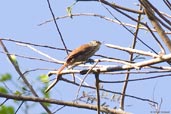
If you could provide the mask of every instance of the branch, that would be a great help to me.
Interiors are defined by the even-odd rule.
[[[158,103],[149,99],[143,98],[141,98],[136,96],[125,94],[125,96],[131,98],[143,101],[156,104]],[[101,88],[99,88],[99,90],[110,93],[114,94],[123,95],[121,92],[112,91],[107,89]],[[77,86],[81,85],[78,83],[76,83],[72,81],[62,78],[61,79],[61,80],[74,85]],[[94,89],[95,91],[96,88],[92,86],[82,85],[82,87],[89,88],[90,89]],[[105,84],[105,81],[100,80],[100,82],[104,82]]]
[[[164,2],[171,11],[171,3],[167,0],[163,0]]]
[[[49,0],[47,0],[48,6],[50,11],[53,18],[54,23],[57,31],[58,32],[63,45],[67,54],[68,54],[67,47],[64,41],[63,37],[61,33],[58,25],[56,20],[55,19],[55,15],[54,14]]]
[[[113,8],[117,8],[128,12],[139,14],[144,14],[144,12],[143,11],[139,11],[132,9],[121,6],[118,5],[114,3],[111,3],[105,0],[101,0],[99,1]]]
[[[127,73],[125,77],[125,81],[123,85],[122,92],[123,95],[121,95],[120,102],[120,107],[123,111],[124,109],[125,95],[128,84],[128,80],[129,80],[130,73]],[[138,18],[138,22],[136,28],[135,34],[133,40],[132,46],[131,49],[134,49],[136,45],[138,33],[139,31],[139,27],[141,18],[141,14],[139,14]],[[133,54],[135,53],[130,53],[129,61],[131,61],[132,63],[133,59]],[[142,8],[140,5],[140,10],[142,10]],[[131,70],[128,69],[127,71],[129,72]]]
[[[95,71],[100,70],[100,73],[109,72],[113,72],[125,70],[137,68],[137,67],[140,68],[152,65],[159,63],[165,62],[171,59],[171,54],[167,54],[169,55],[164,55],[158,58],[156,58],[140,62],[134,63],[130,65],[115,66],[103,65],[102,67],[102,65],[98,67],[97,65],[96,67],[92,69],[90,73],[94,73]],[[65,74],[75,73],[83,75],[86,74],[89,70],[90,69],[87,69],[83,70],[64,70],[60,73],[64,75]],[[50,71],[48,74],[50,75],[55,74],[59,71]]]
[[[100,90],[99,85],[100,83],[99,78],[99,74],[98,70],[95,74],[96,84],[96,89],[97,103],[97,114],[100,114],[100,95],[99,88]]]
[[[36,52],[43,56],[44,56],[53,61],[57,63],[63,64],[64,62],[56,59],[44,53],[29,45],[25,44],[17,43],[18,45],[27,47]]]
[[[95,105],[88,104],[78,103],[70,102],[66,102],[59,100],[54,99],[42,98],[36,97],[26,96],[14,95],[10,95],[2,93],[0,93],[0,97],[3,98],[5,98],[17,100],[28,101],[39,102],[43,104],[44,103],[48,103],[60,105],[65,105],[73,107],[82,108],[94,110],[97,110],[97,106]],[[100,107],[100,111],[102,112],[116,114],[130,114],[130,113],[119,110],[113,109],[106,107]]]
[[[165,74],[161,75],[157,75],[148,77],[138,78],[126,80],[112,81],[102,81],[102,80],[99,82],[104,83],[117,83],[130,82],[136,81],[137,82],[138,81],[149,80],[158,78],[169,77],[171,76],[171,74]],[[170,72],[169,70],[168,72]]]
[[[19,66],[16,64],[14,62],[11,57],[8,53],[9,53],[7,49],[3,43],[1,39],[0,40],[0,44],[2,47],[8,58],[15,69],[20,76],[23,80],[24,82],[33,94],[34,96],[38,97],[38,95],[34,89],[33,89],[31,84],[27,81],[26,77],[24,76],[20,70]],[[42,103],[40,103],[45,110],[50,114],[51,114],[51,112],[48,108],[47,106],[46,106]]]
[[[13,42],[21,44],[25,44],[35,46],[47,48],[51,49],[60,50],[64,51],[66,49],[60,48],[58,48],[51,46],[43,44],[38,44],[27,42],[16,40],[8,38],[1,38],[1,40],[8,41],[9,42]],[[72,50],[67,50],[70,51]]]
[[[45,62],[53,63],[57,63],[56,62],[52,60],[48,60],[35,57],[28,56],[22,55],[11,53],[6,53],[2,51],[0,51],[0,53],[11,55],[13,55],[17,57],[23,58],[31,60],[37,60]]]
[[[98,62],[97,60],[95,64],[94,62],[94,64],[86,73],[86,74],[81,82],[79,87],[77,91],[76,99],[78,99],[79,92],[81,88],[81,87],[83,84],[83,83],[87,77],[90,72],[91,72],[94,67],[97,67],[95,66],[99,63],[99,59]],[[95,70],[95,72],[96,72],[96,71]]]
[[[114,19],[112,19],[108,17],[98,14],[92,13],[76,13],[72,14],[72,17],[76,16],[74,17],[79,16],[92,16],[100,18],[110,22],[115,23],[120,25],[122,24],[118,21]],[[70,16],[68,15],[63,15],[65,16],[61,16],[54,18],[57,20],[61,19],[70,18]],[[123,25],[133,28],[136,28],[136,25],[131,24],[122,22]],[[37,25],[40,26],[41,26],[48,23],[53,22],[53,19],[49,19],[51,20],[48,20]],[[148,28],[145,26],[139,26],[139,30],[140,29],[148,31]],[[171,32],[169,31],[165,31],[166,34],[171,34]],[[162,13],[164,14],[162,15],[170,16],[171,19],[171,16],[167,14]],[[156,30],[154,29],[150,29],[154,32],[156,32]]]
[[[151,8],[165,21],[163,22],[167,22],[170,26],[171,24],[170,20],[169,20],[162,15],[158,10],[158,9],[154,7],[151,3],[147,1],[148,5],[150,5]],[[170,28],[170,27],[169,26],[169,28]]]
[[[146,0],[139,0],[140,2],[143,6],[145,10],[145,12],[151,22],[152,26],[153,25],[157,32],[160,37],[168,48],[171,53],[171,41],[167,35],[165,33],[163,29],[160,25],[156,19],[156,17],[152,9]]]
[[[152,58],[161,57],[158,55],[153,53],[140,50],[129,48],[127,48],[115,45],[109,44],[105,44],[107,47],[112,48],[113,48],[125,51],[129,53],[134,53],[142,55],[149,56],[154,57]]]

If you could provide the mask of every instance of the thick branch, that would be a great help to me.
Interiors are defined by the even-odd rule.
[[[82,108],[94,110],[97,110],[97,106],[96,105],[76,103],[72,102],[67,102],[59,100],[44,98],[35,97],[27,96],[23,96],[11,95],[0,93],[0,97],[5,98],[17,100],[28,101],[30,101],[44,103],[49,103],[53,104],[64,105],[73,107]],[[113,109],[106,107],[100,107],[100,111],[103,112],[115,114],[130,114],[130,113],[119,110]]]
[[[164,30],[163,29],[160,25],[156,18],[154,13],[152,9],[146,0],[139,0],[143,6],[145,10],[145,12],[151,22],[152,26],[153,25],[160,37],[168,48],[171,53],[171,41],[167,35],[166,35]]]
[[[169,55],[164,55],[158,58],[148,60],[144,61],[131,64],[130,62],[131,65],[115,66],[108,66],[110,65],[106,66],[105,65],[98,67],[97,65],[95,69],[94,67],[90,73],[93,73],[97,71],[98,70],[101,72],[99,73],[108,72],[112,72],[131,69],[138,68],[140,68],[152,65],[163,62],[165,62],[171,59],[171,54],[167,54]],[[85,74],[90,70],[88,69],[84,70],[81,70],[83,71],[77,70],[64,70],[60,73],[63,74],[78,73],[79,73],[83,75]],[[50,75],[55,74],[59,71],[50,71],[48,74]]]

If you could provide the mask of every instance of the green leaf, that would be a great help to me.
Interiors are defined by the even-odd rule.
[[[5,93],[5,94],[9,92],[3,87],[0,87],[0,93]],[[1,114],[1,113],[0,112],[0,114]]]
[[[39,76],[40,81],[45,83],[49,81],[49,77],[45,74],[43,74]]]
[[[19,67],[15,54],[14,56],[13,54],[9,56],[11,57],[13,64],[14,62],[15,66]]]
[[[49,92],[45,93],[46,88],[47,90],[48,85],[45,85],[42,89],[41,87],[41,91],[45,98],[50,98],[50,96]]]
[[[67,11],[68,16],[72,18],[72,7],[67,7],[66,11]]]
[[[15,112],[14,113],[14,108],[11,106],[6,106],[4,105],[0,107],[0,114],[14,114]]]
[[[8,73],[1,75],[0,80],[0,82],[5,82],[3,81],[11,80],[11,75]]]
[[[50,98],[50,94],[48,93],[44,93],[44,97],[46,98]],[[44,92],[44,91],[43,90],[43,92]]]
[[[49,92],[47,93],[43,92],[46,90],[47,86],[45,86],[45,87],[41,89],[41,91],[44,96],[44,98],[50,98],[50,96]],[[51,105],[50,103],[44,103],[44,105],[48,106],[52,106]]]
[[[43,103],[44,105],[48,107],[52,105],[49,103]]]
[[[18,95],[22,95],[22,93],[18,91],[17,91],[13,94]]]

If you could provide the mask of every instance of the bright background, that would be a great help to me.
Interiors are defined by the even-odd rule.
[[[48,7],[46,0],[30,0],[26,1],[20,0],[15,1],[7,0],[2,0],[0,6],[0,12],[1,16],[0,21],[0,37],[7,38],[40,44],[48,45],[56,47],[63,48],[63,46],[58,33],[53,22],[39,26],[37,25],[41,23],[52,18],[51,14]],[[86,43],[92,40],[97,40],[125,47],[130,47],[132,43],[133,36],[126,30],[121,26],[115,23],[109,22],[99,18],[95,17],[89,17],[81,16],[77,17],[62,19],[58,20],[57,22],[66,44],[69,49],[73,49],[78,46],[82,44]],[[171,93],[168,89],[170,86],[171,79],[169,78],[161,78],[157,79],[134,82],[129,82],[127,90],[127,94],[149,99],[153,99],[160,103],[161,99],[163,100],[161,111],[170,111],[171,107]],[[74,100],[78,87],[72,86],[64,82],[59,82],[51,91],[51,97],[56,99],[67,100]],[[7,82],[8,85],[13,92],[19,89],[23,85],[21,80],[17,80],[19,76],[18,75],[11,64],[7,59],[6,55],[0,53],[0,74],[8,73],[12,74],[13,78],[13,82]],[[108,17],[113,18],[108,12],[100,3],[96,2],[78,2],[73,8],[72,13],[95,13],[103,15]],[[151,113],[149,112],[154,110],[148,102],[138,100],[126,97],[125,106],[125,111],[130,112],[137,114],[146,114]],[[49,68],[56,69],[61,66],[53,63],[39,61],[20,58],[17,58],[21,69],[23,71],[36,68]],[[25,47],[20,46],[10,42],[5,42],[5,44],[11,53],[34,57],[48,59]],[[59,1],[51,0],[51,4],[56,17],[61,16],[67,15],[66,8],[71,5],[75,1],[69,0],[63,0]],[[128,60],[129,54],[124,52],[112,49],[107,48],[103,44],[101,48],[97,53],[107,56],[114,56],[112,57]],[[43,83],[36,80],[42,74],[46,74],[49,70],[40,70],[38,71],[29,73],[27,78],[33,86],[38,92],[40,96],[39,88],[43,87]],[[139,38],[140,38],[158,52],[160,51],[157,44],[148,31],[141,30],[139,34]],[[66,53],[62,51],[54,50],[44,48],[34,47],[45,53],[57,59],[62,60],[66,57]],[[77,113],[88,114],[86,113],[93,114],[97,112],[92,111],[69,107],[66,107],[59,111],[60,114]],[[134,4],[139,3],[135,0],[125,0],[117,1],[115,0],[114,2],[126,7],[137,9],[140,8]],[[100,78],[106,80],[123,80],[126,75],[100,75]],[[40,105],[34,105],[30,109],[28,114],[39,114],[45,111]],[[123,22],[127,23],[136,24],[120,14],[113,10],[114,9],[109,8],[115,16]],[[122,84],[105,84],[104,87],[115,91],[121,92]],[[158,9],[166,13],[169,10],[163,4],[158,1],[154,0],[150,0]],[[141,43],[137,42],[136,49],[141,49],[145,51],[151,51]],[[94,77],[90,75],[86,80],[87,83],[94,85]],[[147,77],[151,75],[140,75],[131,75],[131,78],[139,78],[143,76]],[[118,106],[119,102],[109,102],[111,107]],[[14,105],[9,100],[5,105]],[[53,111],[61,106],[54,106],[52,109]],[[20,109],[18,114],[22,114],[24,110]],[[131,14],[131,16],[135,17],[135,14]],[[146,21],[146,17],[144,17],[144,22]],[[133,31],[136,31],[132,28],[129,28]],[[66,77],[69,79],[72,77],[68,76]],[[14,85],[18,85],[17,89]],[[0,99],[1,103],[4,99]],[[106,97],[111,97],[111,94]],[[78,75],[80,78],[84,77]],[[91,91],[93,90],[87,90],[87,92]],[[86,90],[85,88],[80,91]],[[119,65],[117,62],[115,65]],[[161,65],[167,65],[166,63]],[[1,52],[3,50],[0,48]]]

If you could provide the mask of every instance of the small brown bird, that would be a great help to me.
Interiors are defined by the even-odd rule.
[[[65,67],[71,66],[75,66],[82,63],[86,62],[89,58],[95,54],[95,52],[99,50],[101,43],[101,42],[94,40],[86,44],[81,45],[81,46],[73,50],[68,56],[65,63],[64,64],[64,65],[60,67],[58,71],[56,80],[44,91],[47,92],[58,82],[58,81],[62,75],[60,75],[62,71]]]

